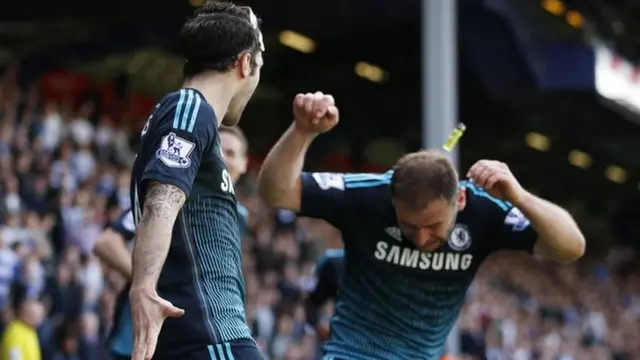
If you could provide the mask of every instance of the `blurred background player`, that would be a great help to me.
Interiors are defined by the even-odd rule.
[[[100,235],[96,241],[94,252],[107,266],[120,274],[128,282],[118,296],[115,307],[114,314],[114,321],[107,340],[110,353],[115,360],[131,359],[133,347],[133,339],[131,317],[128,295],[130,286],[131,272],[131,256],[130,252],[131,242],[135,235],[135,228],[132,211],[129,209],[122,213],[116,222],[109,224]]]
[[[316,284],[305,300],[305,310],[308,324],[315,329],[317,336],[320,341],[325,341],[329,335],[329,318],[333,313],[332,311],[328,317],[325,313],[324,309],[326,305],[332,301],[334,306],[337,297],[341,279],[344,271],[344,250],[337,244],[332,244],[331,248],[326,251],[317,263],[315,270],[316,278]]]
[[[143,129],[140,148],[133,166],[131,192],[137,231],[133,254],[133,276],[130,294],[134,334],[134,359],[229,359],[261,359],[262,355],[255,344],[245,318],[244,305],[245,292],[241,261],[241,250],[238,213],[233,182],[224,162],[219,142],[218,125],[235,125],[258,84],[264,46],[256,17],[248,7],[238,7],[229,3],[208,2],[184,25],[181,36],[185,60],[183,89],[167,95],[159,104]]]
[[[224,156],[224,162],[227,168],[234,186],[235,186],[242,175],[246,173],[248,161],[248,142],[246,137],[242,130],[237,126],[220,126],[219,130],[220,142]],[[247,224],[246,222],[249,214],[247,209],[238,201],[237,205],[239,216],[241,235],[245,232]]]
[[[131,210],[127,210],[120,216],[116,222],[109,224],[97,239],[94,252],[107,266],[116,271],[127,280],[127,284],[119,295],[116,303],[114,321],[108,339],[109,349],[114,359],[130,359],[133,351],[133,336],[131,328],[131,317],[128,297],[131,275],[131,264],[130,243],[135,234],[135,227]],[[240,177],[246,172],[247,164],[247,153],[248,145],[246,137],[240,128],[236,126],[221,126],[220,131],[220,142],[224,155],[224,160],[235,185]],[[238,210],[241,233],[245,232],[248,210],[238,202]]]
[[[443,353],[446,338],[457,318],[469,287],[479,266],[486,257],[499,250],[523,250],[561,262],[573,261],[583,256],[585,245],[584,237],[569,213],[558,206],[537,197],[523,189],[504,163],[487,160],[477,161],[466,175],[473,181],[460,184],[454,166],[446,156],[436,151],[423,151],[407,154],[398,160],[393,170],[383,174],[353,174],[307,173],[302,171],[305,153],[316,136],[333,128],[338,123],[338,112],[331,96],[316,93],[297,96],[294,101],[294,122],[268,154],[260,173],[259,183],[262,196],[270,205],[298,211],[299,215],[323,219],[342,231],[345,248],[346,264],[335,314],[331,321],[331,335],[325,346],[325,359],[438,359]]]

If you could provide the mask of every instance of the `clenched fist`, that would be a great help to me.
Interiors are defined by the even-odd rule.
[[[335,104],[333,96],[324,94],[320,91],[315,93],[299,94],[295,98],[293,104],[293,112],[296,128],[305,132],[316,134],[324,133],[332,129],[339,121],[339,112]]]

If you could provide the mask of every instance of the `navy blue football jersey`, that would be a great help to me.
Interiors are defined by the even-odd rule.
[[[344,251],[341,249],[328,249],[325,253],[319,260],[315,270],[317,282],[314,288],[309,294],[305,302],[305,305],[308,323],[313,326],[316,326],[319,319],[318,312],[322,306],[330,300],[335,300],[337,296],[342,275],[344,271]]]
[[[187,199],[179,213],[173,229],[169,251],[158,281],[158,294],[186,311],[183,317],[166,319],[158,340],[158,351],[163,357],[180,356],[185,350],[226,342],[237,339],[251,339],[250,330],[246,323],[244,309],[245,291],[242,270],[239,216],[232,179],[224,163],[214,110],[199,91],[192,89],[184,89],[164,96],[143,128],[139,151],[133,165],[131,193],[136,223],[140,219],[145,194],[151,182],[174,185],[179,188],[187,195]]]
[[[109,338],[109,349],[114,355],[123,356],[131,356],[133,349],[133,342],[132,323],[128,298],[130,284],[127,284],[117,297],[114,315],[114,322],[111,328]],[[135,235],[135,225],[131,209],[123,212],[116,221],[107,225],[107,227],[113,230],[120,235],[125,242],[130,243],[133,239]]]
[[[460,185],[466,190],[467,200],[465,208],[460,211],[447,243],[434,253],[422,252],[402,236],[390,196],[389,186],[392,171],[382,174],[356,174],[302,173],[302,199],[300,215],[323,219],[341,230],[345,248],[345,267],[334,315],[331,321],[331,335],[324,348],[326,359],[359,360],[395,359],[404,360],[437,359],[443,354],[446,339],[457,318],[468,288],[480,264],[491,253],[503,249],[532,251],[538,236],[522,213],[510,204],[494,198],[472,183],[464,182]]]

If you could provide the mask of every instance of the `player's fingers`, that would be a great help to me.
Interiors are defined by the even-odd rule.
[[[473,178],[475,183],[479,186],[483,188],[486,186],[486,182],[489,177],[490,177],[492,172],[490,167],[486,166],[482,166],[477,169]]]
[[[173,306],[171,306],[166,310],[165,315],[167,317],[177,318],[183,316],[185,312],[183,309]]]
[[[324,102],[329,106],[335,106],[335,100],[333,96],[331,95],[325,95],[324,98]]]
[[[477,161],[471,166],[467,173],[467,177],[468,177],[472,179],[478,171],[483,165],[484,164],[480,161]]]
[[[156,349],[157,343],[157,339],[159,334],[156,332],[154,332],[153,336],[149,337],[148,341],[146,345],[146,349],[145,360],[152,360],[154,354]]]
[[[314,116],[319,119],[325,117],[327,113],[327,108],[322,108],[316,112]]]
[[[333,121],[338,121],[338,116],[339,112],[337,107],[335,106],[329,106],[327,110],[326,116],[330,118]]]
[[[477,162],[473,164],[467,173],[467,177],[468,177],[475,182],[478,174],[481,170],[483,168],[483,164],[481,162]]]
[[[305,95],[304,104],[304,109],[307,113],[311,113],[312,109],[313,111],[314,103],[314,99],[312,94],[307,94]]]
[[[498,184],[504,177],[504,174],[503,174],[499,172],[496,172],[487,177],[487,178],[483,187],[484,189],[489,190],[493,189],[497,183]]]
[[[136,331],[134,338],[133,350],[132,355],[132,360],[145,360],[147,354],[146,353],[147,347],[146,345],[147,341],[146,332]]]

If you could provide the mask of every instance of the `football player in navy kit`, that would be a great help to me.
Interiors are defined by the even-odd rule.
[[[259,179],[260,193],[271,206],[295,210],[302,216],[324,219],[342,231],[346,262],[329,339],[324,347],[326,360],[398,359],[402,360],[437,359],[442,355],[447,336],[457,317],[467,291],[481,262],[491,253],[501,250],[523,250],[563,262],[575,260],[582,256],[585,246],[584,237],[570,214],[558,206],[540,198],[523,189],[504,162],[480,160],[468,171],[469,181],[460,183],[455,168],[446,156],[437,151],[421,151],[402,156],[391,171],[381,174],[349,174],[307,173],[302,171],[306,151],[316,136],[331,129],[339,120],[332,96],[317,93],[298,95],[294,101],[294,122],[271,150],[263,163]]]
[[[108,224],[97,240],[94,250],[97,256],[109,266],[123,276],[128,282],[131,278],[131,255],[129,249],[129,245],[135,234],[135,226],[131,209],[123,212],[116,222]],[[114,360],[131,359],[133,348],[133,337],[131,326],[130,308],[128,302],[129,282],[118,296],[114,315],[114,323],[108,337],[108,346]],[[247,171],[247,159],[248,142],[242,130],[236,126],[220,128],[220,143],[224,157],[225,164],[235,185],[239,178]],[[241,235],[245,231],[248,214],[247,209],[237,202]]]
[[[218,125],[235,125],[258,84],[264,46],[256,17],[249,7],[239,7],[227,2],[207,2],[183,26],[181,37],[185,59],[183,89],[163,97],[143,129],[139,151],[133,165],[131,192],[137,239],[134,244],[130,296],[134,341],[133,360],[164,359],[263,359],[251,335],[244,311],[245,291],[242,271],[239,220],[232,178],[224,163]]]

